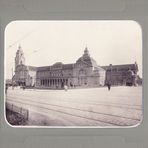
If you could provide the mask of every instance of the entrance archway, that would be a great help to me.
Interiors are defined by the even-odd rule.
[[[80,69],[79,71],[79,75],[78,80],[79,86],[83,86],[87,85],[87,81],[86,72],[84,69]]]

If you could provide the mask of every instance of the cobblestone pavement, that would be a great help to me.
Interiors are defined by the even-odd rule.
[[[28,89],[24,90],[20,89],[13,89],[9,88],[7,93],[6,100],[8,102],[27,109],[29,110],[29,120],[28,125],[31,126],[63,126],[61,127],[70,126],[81,126],[86,127],[86,126],[114,127],[120,126],[124,127],[137,125],[141,122],[142,116],[142,87],[131,87],[120,86],[116,87],[112,87],[109,92],[106,87],[98,88],[74,89],[69,89],[68,91],[60,90],[50,90]]]

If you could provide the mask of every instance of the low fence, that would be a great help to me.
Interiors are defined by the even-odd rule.
[[[13,112],[20,114],[22,116],[23,116],[24,119],[27,120],[29,119],[29,110],[25,109],[21,107],[19,107],[13,104],[6,102],[6,109],[7,109]]]

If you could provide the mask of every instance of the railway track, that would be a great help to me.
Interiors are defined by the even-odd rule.
[[[83,109],[76,108],[72,107],[63,106],[49,103],[45,103],[28,99],[25,98],[25,101],[24,99],[20,99],[20,96],[18,101],[17,99],[16,101],[16,97],[12,97],[11,95],[11,99],[7,99],[7,101],[15,103],[19,103],[20,105],[24,104],[30,106],[32,106],[43,109],[50,111],[59,112],[57,113],[65,114],[67,115],[81,118],[93,121],[96,121],[113,125],[118,126],[128,126],[132,124],[137,123],[141,120],[140,119],[132,118],[130,118],[122,116],[115,115],[104,113],[91,111]]]
[[[111,102],[99,101],[99,103],[94,101],[87,101],[87,103],[83,101],[78,101],[76,97],[75,100],[75,101],[70,100],[66,101],[68,100],[62,98],[62,102],[75,103],[86,104],[91,105],[95,105],[99,106],[97,105],[103,106],[107,106],[117,108],[131,109],[132,111],[132,109],[135,110],[141,110],[141,105],[137,105],[123,104],[113,103]],[[28,99],[30,97],[35,99],[37,97],[28,95],[25,94],[25,95]],[[18,96],[19,98],[21,97],[19,96]],[[10,97],[9,95],[8,97]]]

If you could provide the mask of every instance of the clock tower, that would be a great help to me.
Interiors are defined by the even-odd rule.
[[[15,70],[17,66],[20,65],[25,65],[25,59],[23,51],[20,45],[19,45],[18,49],[16,53],[15,62]]]

